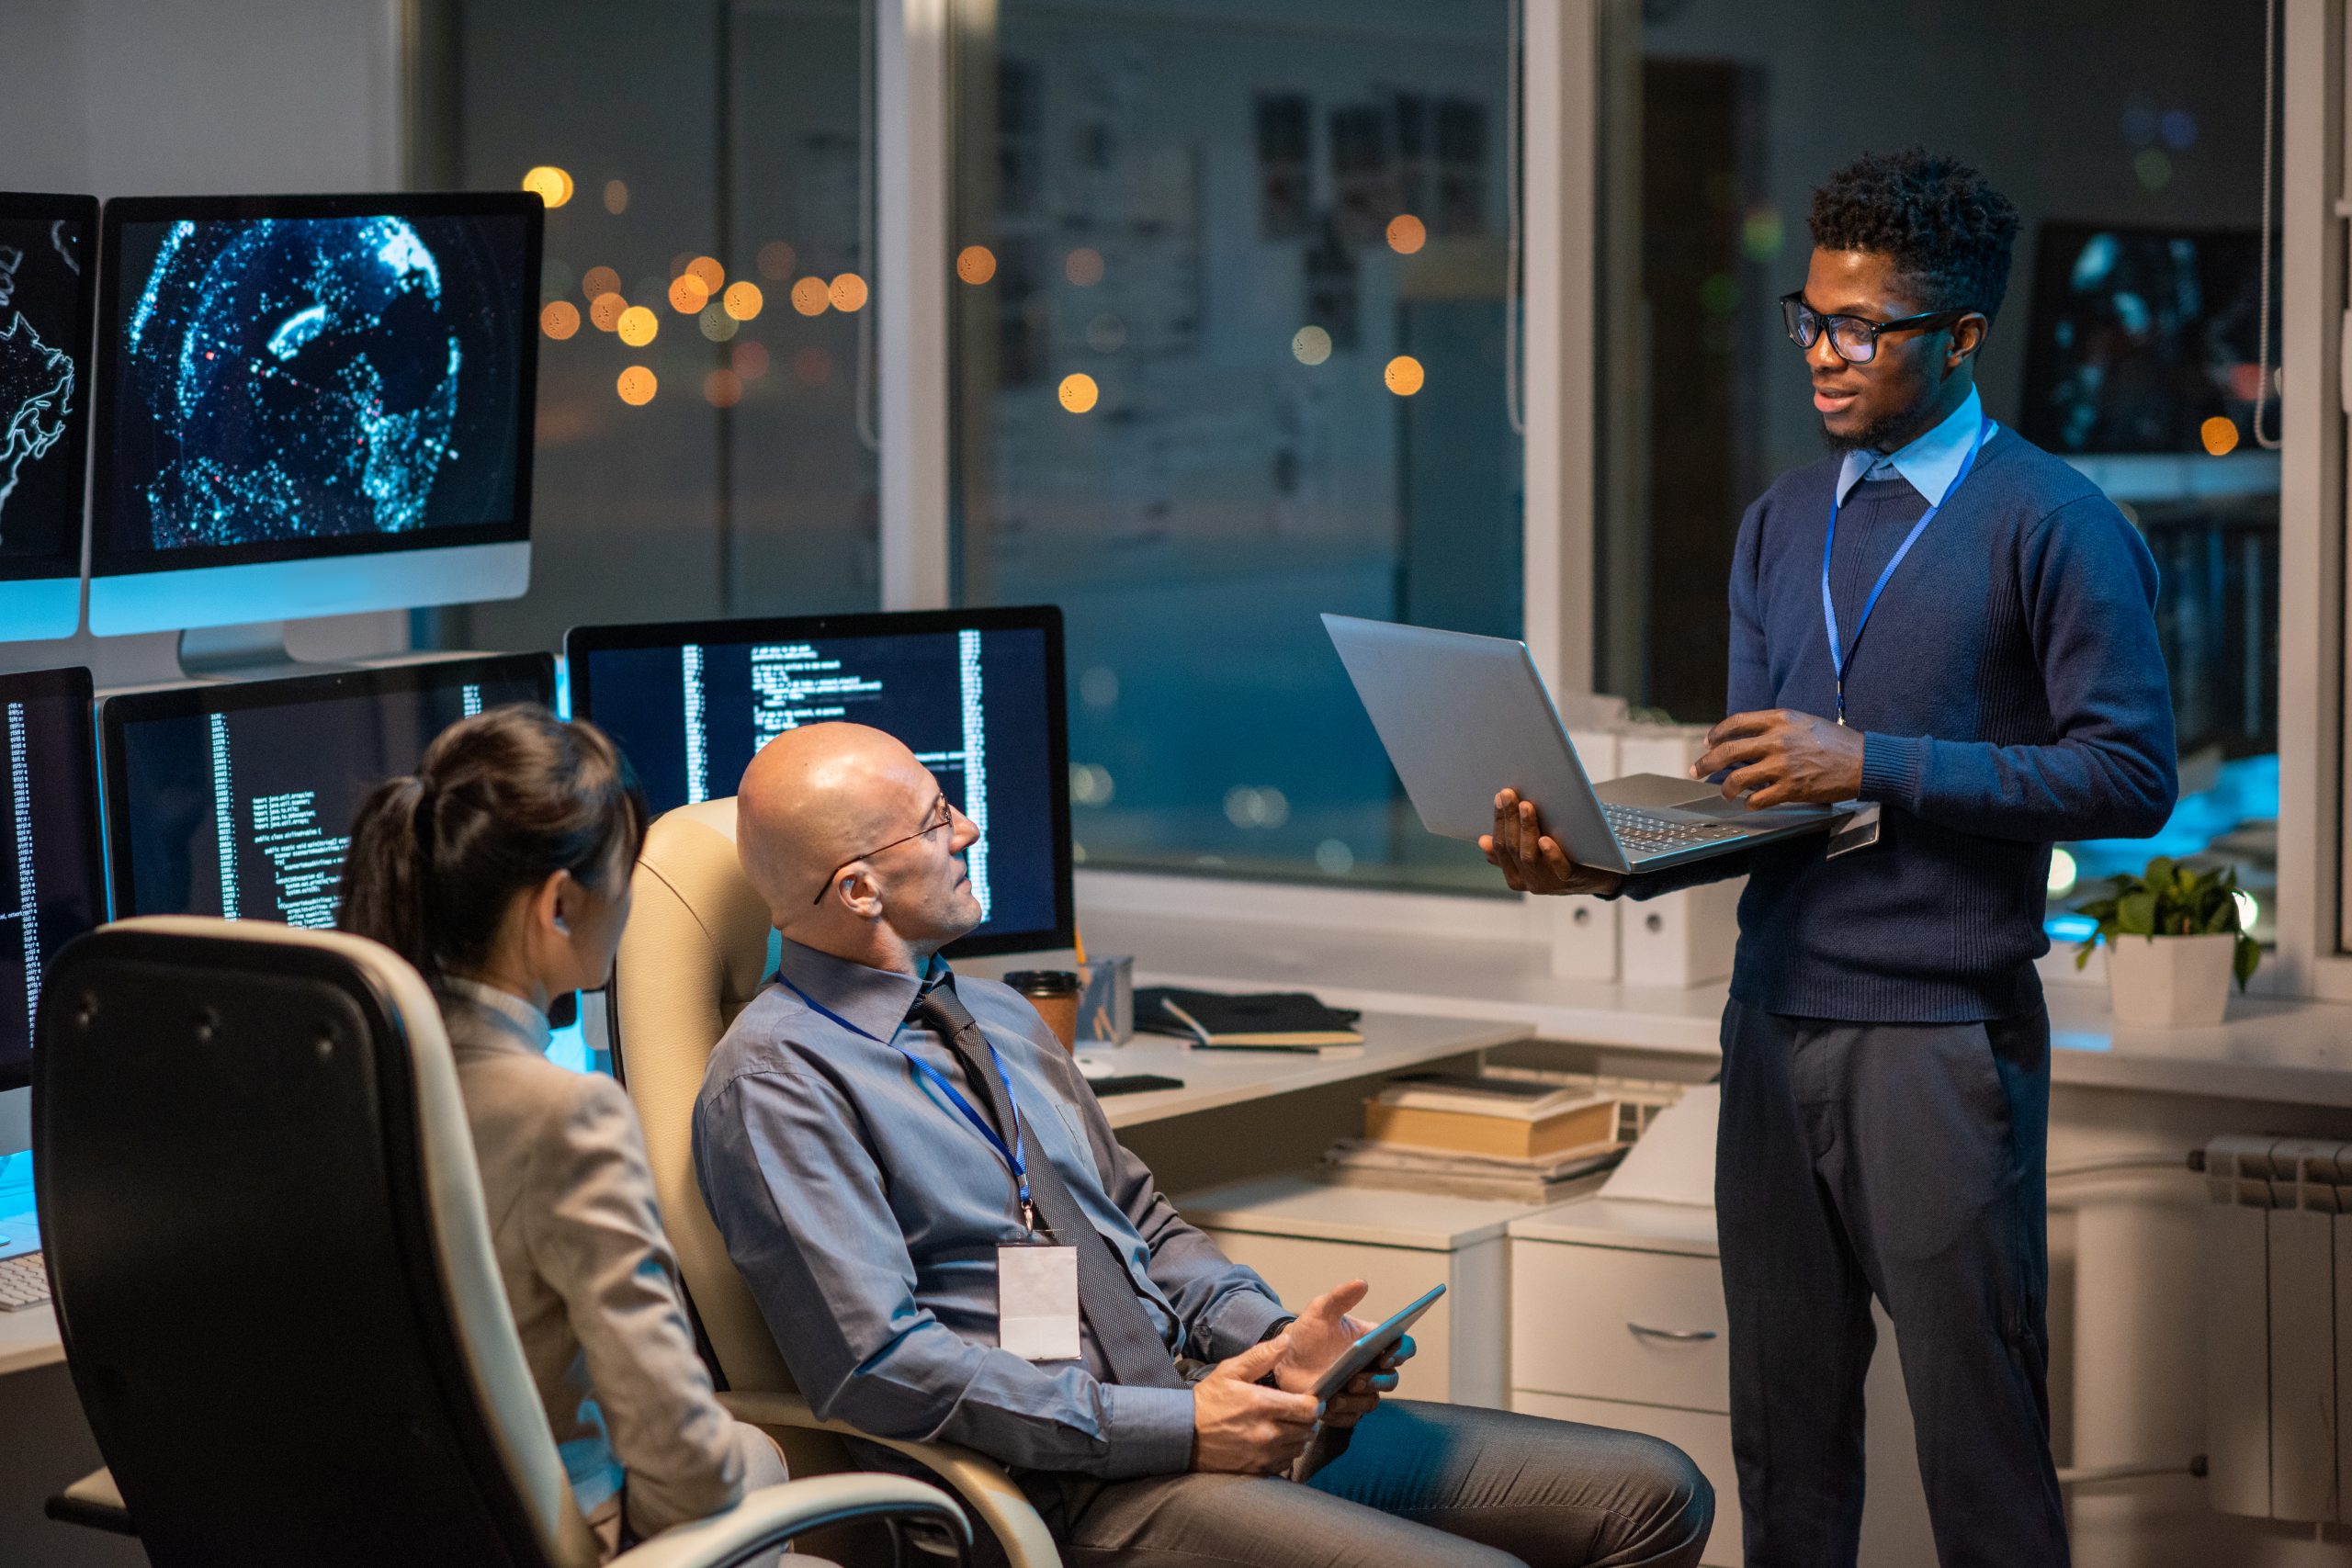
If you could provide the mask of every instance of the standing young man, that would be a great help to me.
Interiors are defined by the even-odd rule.
[[[1895,1324],[1942,1568],[2037,1568],[2068,1562],[2064,1513],[2048,1446],[2045,1182],[2050,1032],[2036,976],[2051,846],[2062,839],[2147,836],[2165,823],[2177,792],[2171,704],[2153,616],[2157,573],[2136,531],[2087,479],[1984,415],[1972,368],[2005,293],[2018,215],[1972,168],[1917,150],[1860,159],[1814,193],[1806,284],[1781,302],[1833,456],[1782,476],[1743,517],[1732,569],[1728,711],[1693,772],[1752,804],[1864,802],[1851,830],[1781,842],[1633,881],[1572,864],[1527,803],[1504,791],[1485,851],[1516,890],[1645,897],[1744,872],[1737,957],[1724,1019],[1716,1202],[1730,1328],[1734,1443],[1750,1568],[1854,1562],[1863,1496],[1863,1393],[1876,1294]]]

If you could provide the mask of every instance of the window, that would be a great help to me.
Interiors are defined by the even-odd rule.
[[[1521,625],[1521,462],[1506,389],[1510,99],[1504,4],[1254,6],[1203,3],[1145,9],[1099,1],[1001,0],[991,60],[958,70],[954,397],[956,576],[965,603],[1058,602],[1068,616],[1075,836],[1089,864],[1500,891],[1474,849],[1425,834],[1400,789],[1317,618],[1328,610],[1514,637]]]
[[[1637,51],[1618,64],[1612,121],[1631,133],[1602,140],[1609,218],[1639,229],[1638,261],[1605,288],[1604,493],[1599,548],[1601,684],[1690,721],[1720,716],[1724,652],[1724,584],[1740,512],[1780,472],[1822,454],[1796,352],[1784,340],[1773,300],[1804,278],[1809,192],[1823,176],[1860,152],[1917,142],[1973,162],[2019,207],[2024,221],[2007,297],[1978,375],[1990,413],[2089,473],[2139,525],[2163,573],[2159,617],[2179,731],[2183,801],[2157,840],[2063,845],[2052,874],[2052,931],[2064,937],[2080,929],[2067,909],[2097,880],[2162,853],[2238,866],[2267,940],[2277,863],[2280,456],[2256,442],[2264,27],[2259,9],[2220,11],[2188,1],[2063,0],[1992,23],[1973,7],[1866,0],[1829,16],[1793,0],[1657,0],[1643,6]],[[2270,354],[2278,355],[2275,239]],[[2263,427],[2279,430],[2274,396]]]
[[[857,0],[747,0],[688,8],[523,0],[467,0],[451,27],[458,130],[449,180],[506,187],[540,167],[550,197],[543,279],[533,590],[525,600],[469,607],[447,639],[470,646],[552,646],[568,624],[875,608],[876,604],[876,459],[874,452],[869,56]]]

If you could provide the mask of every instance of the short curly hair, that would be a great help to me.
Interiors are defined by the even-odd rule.
[[[1892,154],[1868,153],[1830,175],[1813,194],[1808,221],[1815,246],[1826,249],[1878,253],[1892,257],[1897,276],[1925,310],[1970,310],[1995,317],[2004,299],[2020,220],[2015,207],[1973,167],[1915,145]]]

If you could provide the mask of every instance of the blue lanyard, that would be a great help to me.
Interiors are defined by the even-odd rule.
[[[1836,686],[1837,723],[1846,725],[1845,677],[1847,665],[1880,598],[1897,568],[1944,503],[1964,482],[1994,428],[1989,416],[1980,416],[1980,428],[1959,471],[1940,500],[1928,507],[1916,522],[1871,589],[1853,630],[1852,641],[1842,648],[1831,590],[1830,569],[1840,502],[1835,488],[1825,546],[1821,577],[1821,598]]]
[[[954,1106],[1002,1157],[1015,1178],[1024,1229],[1035,1233],[1035,1216],[1025,1163],[1025,1144],[1012,1083],[998,1049],[989,1042],[989,1056],[1004,1087],[1013,1122],[1013,1140],[1010,1146],[998,1131],[945,1077],[894,1039],[893,1045],[948,1099]]]

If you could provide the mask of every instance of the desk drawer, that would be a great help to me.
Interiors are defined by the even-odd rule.
[[[1728,1416],[1547,1394],[1521,1389],[1514,1391],[1511,1408],[1521,1413],[1646,1434],[1674,1444],[1693,1461],[1715,1490],[1715,1513],[1713,1529],[1701,1564],[1737,1568],[1743,1560],[1741,1518]]]
[[[1719,1265],[1714,1258],[1525,1240],[1513,1242],[1512,1292],[1513,1386],[1519,1389],[1720,1413],[1728,1412],[1728,1361]]]

